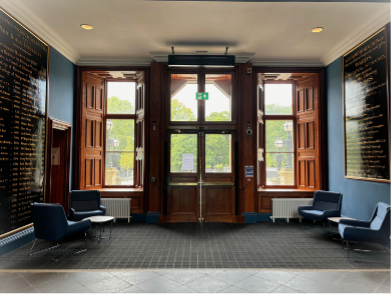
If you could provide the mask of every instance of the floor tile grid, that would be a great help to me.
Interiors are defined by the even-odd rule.
[[[135,226],[130,228],[125,226],[118,228],[118,236],[127,235],[133,236],[137,232],[142,233],[137,239],[133,237],[117,243],[115,237],[112,243],[100,244],[90,244],[88,252],[74,257],[74,262],[62,261],[66,268],[77,268],[78,264],[84,264],[83,268],[171,268],[224,268],[228,267],[239,268],[247,267],[252,268],[318,268],[321,263],[323,268],[349,268],[362,267],[346,261],[346,254],[339,244],[333,243],[315,234],[301,234],[297,226],[281,226],[272,230],[269,226],[257,225],[252,228],[252,234],[244,234],[250,236],[248,239],[258,241],[248,242],[247,237],[239,236],[230,239],[242,239],[235,244],[228,244],[231,242],[224,242],[225,236],[213,237],[194,244],[190,243],[194,236],[182,235],[180,225],[178,229],[177,239],[167,238],[169,243],[157,242],[153,246],[149,240],[137,241],[144,235],[139,227],[134,231]],[[14,254],[0,258],[0,267],[7,263],[13,263],[20,258],[22,264],[27,257]],[[298,235],[291,243],[277,243],[273,237],[279,234]],[[46,259],[46,264],[37,268],[62,268],[48,263],[51,256]],[[266,235],[263,240],[254,237],[260,233]],[[363,261],[371,257],[362,256]],[[309,250],[308,243],[313,243]],[[26,264],[22,268],[29,268]],[[273,232],[269,237],[268,232]],[[14,268],[19,268],[14,263]],[[275,233],[281,229],[281,233]],[[130,247],[124,247],[124,243]],[[167,234],[171,235],[170,229]],[[342,262],[346,264],[342,267]]]

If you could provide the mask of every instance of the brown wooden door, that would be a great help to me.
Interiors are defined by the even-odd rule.
[[[234,168],[233,133],[223,131],[215,132],[201,132],[181,131],[177,131],[170,133],[169,146],[169,175],[167,199],[167,222],[235,222],[235,192],[234,181],[235,177]]]
[[[315,74],[298,81],[297,80],[296,89],[296,104],[297,132],[296,148],[297,154],[297,187],[303,189],[321,189],[320,158],[319,103],[319,76]]]
[[[85,190],[90,189],[97,189],[102,188],[103,156],[103,126],[104,92],[104,79],[94,74],[83,72],[82,77],[82,97],[83,101],[82,110],[82,121],[81,126],[83,135],[81,141],[81,173],[82,175],[79,189]]]

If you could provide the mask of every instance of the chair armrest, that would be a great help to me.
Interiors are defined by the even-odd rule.
[[[298,211],[307,210],[313,210],[313,206],[312,205],[309,205],[305,206],[300,206],[298,207]]]
[[[69,218],[72,220],[76,220],[75,217],[75,210],[74,209],[70,207],[69,210]]]
[[[106,207],[105,207],[101,205],[100,204],[99,210],[103,211],[104,213],[105,216],[106,214]]]
[[[336,209],[338,210],[326,210],[324,211],[324,215],[329,218],[330,217],[339,217],[341,216],[341,212],[340,209]]]
[[[358,227],[370,227],[370,222],[368,221],[364,221],[348,219],[342,219],[338,222],[341,224],[353,226]]]

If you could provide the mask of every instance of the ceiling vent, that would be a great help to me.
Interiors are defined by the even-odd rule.
[[[168,55],[168,63],[169,67],[235,67],[235,55]]]

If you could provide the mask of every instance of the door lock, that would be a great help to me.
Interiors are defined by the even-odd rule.
[[[248,126],[246,132],[246,133],[248,136],[252,135],[253,131],[252,132],[251,127]]]

